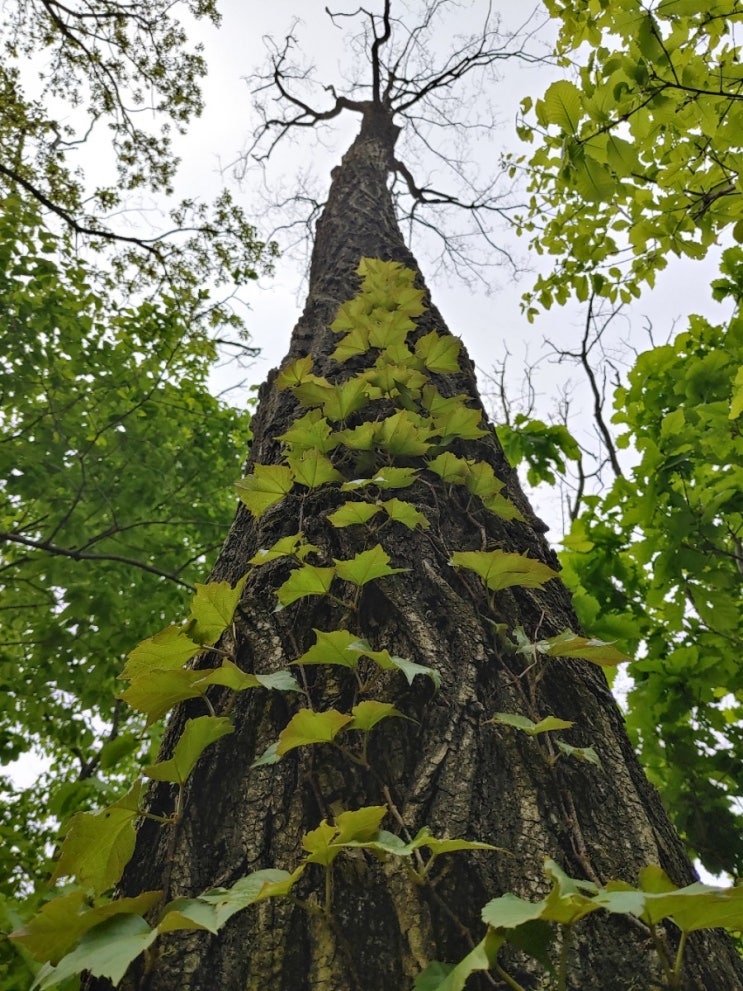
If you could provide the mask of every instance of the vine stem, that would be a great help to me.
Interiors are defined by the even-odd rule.
[[[500,978],[514,991],[525,991],[524,987],[507,973],[500,964],[496,961],[493,966],[493,968]]]
[[[568,954],[572,938],[573,929],[572,926],[565,926],[560,950],[557,979],[557,991],[566,991],[567,983]]]
[[[687,931],[682,931],[675,958],[673,972],[673,988],[680,987],[680,981],[683,962],[683,958],[687,936]]]

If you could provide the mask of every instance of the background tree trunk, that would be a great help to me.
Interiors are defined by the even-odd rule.
[[[397,671],[386,676],[382,696],[411,718],[386,720],[370,737],[370,771],[350,763],[331,747],[300,747],[274,766],[251,769],[251,763],[276,739],[299,703],[294,697],[254,690],[232,697],[235,733],[208,749],[187,786],[183,819],[168,830],[146,820],[122,885],[123,894],[164,887],[169,896],[194,895],[264,867],[294,868],[301,858],[301,835],[341,808],[394,803],[385,827],[414,834],[424,824],[436,835],[489,841],[509,852],[461,852],[438,860],[431,886],[415,886],[398,871],[367,856],[339,857],[334,866],[332,923],[286,899],[271,899],[234,916],[217,938],[205,932],[176,933],[164,941],[147,974],[133,968],[124,986],[152,991],[319,991],[388,991],[409,988],[430,959],[458,961],[482,935],[480,911],[485,901],[508,890],[533,899],[544,895],[543,858],[553,857],[570,875],[603,882],[616,877],[635,883],[640,867],[659,863],[679,885],[695,879],[680,843],[633,753],[601,669],[583,662],[553,658],[533,690],[523,672],[527,661],[505,649],[496,624],[542,638],[578,627],[565,586],[553,579],[543,590],[516,588],[496,593],[494,609],[479,578],[449,565],[452,551],[502,548],[558,565],[492,431],[478,441],[456,442],[456,454],[489,462],[528,522],[508,522],[469,503],[469,497],[429,472],[404,496],[426,510],[432,525],[427,531],[390,524],[381,540],[394,565],[410,570],[364,586],[357,631],[373,644],[440,671],[440,691],[420,676],[409,687]],[[340,305],[358,292],[356,269],[362,256],[395,260],[418,270],[397,226],[387,180],[397,130],[385,110],[370,102],[359,135],[334,173],[329,199],[317,230],[307,304],[293,335],[287,360],[310,354],[320,375],[344,379],[369,362],[363,355],[340,366],[328,359],[338,340],[329,327]],[[267,672],[284,668],[315,642],[311,629],[333,630],[342,623],[343,609],[326,598],[305,598],[276,614],[275,588],[288,576],[287,565],[280,559],[253,571],[236,617],[238,663],[246,670]],[[300,530],[330,558],[348,558],[363,548],[357,527],[334,529],[326,518],[344,500],[336,486],[323,486],[302,498],[291,494],[256,520],[241,506],[211,578],[237,582],[255,551]],[[648,989],[660,982],[646,927],[597,913],[578,927],[567,982],[572,989]],[[564,758],[551,767],[532,738],[488,721],[499,711],[558,716],[576,722],[566,738],[572,745],[595,747],[601,766]],[[690,941],[685,989],[742,989],[741,965],[726,937],[711,932]],[[282,435],[296,417],[296,399],[276,389],[274,372],[261,390],[250,463],[279,463]],[[353,700],[343,678],[315,668],[309,675],[313,707],[345,709]],[[436,377],[443,395],[465,394],[481,409],[472,365],[462,356],[462,374]],[[203,712],[185,704],[171,720],[163,752],[170,754],[187,716]],[[533,965],[513,954],[508,968],[527,988],[540,986]],[[312,900],[323,884],[321,867],[309,867],[300,883],[301,898]],[[149,796],[151,812],[173,806],[168,785],[155,785]],[[420,321],[420,334],[448,331],[432,304]],[[505,986],[484,976],[475,976],[467,988]]]

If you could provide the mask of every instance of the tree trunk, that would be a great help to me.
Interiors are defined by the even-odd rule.
[[[479,912],[487,900],[508,890],[533,900],[545,895],[544,859],[551,856],[570,875],[603,883],[615,877],[634,883],[642,866],[659,863],[679,886],[694,881],[694,873],[660,803],[637,763],[601,668],[582,661],[550,658],[540,679],[529,678],[527,659],[508,650],[502,635],[520,626],[532,640],[579,628],[566,590],[557,579],[540,589],[516,587],[490,595],[476,575],[450,566],[452,551],[501,548],[559,566],[491,430],[479,440],[455,441],[455,453],[490,464],[526,521],[503,519],[429,471],[403,494],[427,514],[431,528],[410,530],[393,521],[380,538],[395,567],[409,569],[364,586],[353,630],[372,644],[440,672],[440,690],[423,676],[408,684],[399,672],[385,673],[381,694],[409,718],[387,719],[370,736],[368,769],[329,746],[301,747],[273,766],[251,767],[300,705],[299,697],[258,690],[231,696],[235,732],[207,750],[187,785],[182,819],[175,828],[144,821],[121,888],[124,894],[165,887],[168,897],[193,896],[264,867],[294,868],[302,858],[302,835],[339,810],[387,804],[386,828],[407,836],[428,825],[433,835],[487,841],[502,849],[454,853],[438,860],[430,884],[416,885],[394,866],[362,853],[334,861],[331,915],[310,911],[288,898],[274,898],[236,914],[220,933],[184,932],[165,938],[147,973],[134,966],[123,986],[151,991],[385,991],[411,989],[415,976],[432,960],[458,962],[484,934]],[[316,373],[343,380],[370,362],[364,354],[340,366],[329,358],[339,339],[329,328],[341,304],[358,293],[357,265],[363,256],[400,262],[418,271],[398,227],[387,183],[396,130],[386,112],[370,103],[359,135],[334,173],[329,199],[317,229],[307,304],[292,337],[287,361],[311,354]],[[285,668],[314,643],[313,628],[328,631],[348,622],[343,606],[327,597],[306,597],[276,613],[275,589],[289,574],[285,560],[253,570],[236,616],[236,661],[246,671],[269,672]],[[291,493],[257,520],[241,506],[211,578],[237,582],[255,551],[299,530],[329,559],[348,559],[366,546],[359,526],[336,529],[326,519],[346,498],[332,483],[299,496]],[[569,956],[567,988],[648,989],[662,985],[646,927],[627,918],[597,913],[579,924]],[[740,963],[725,935],[713,931],[689,940],[684,989],[743,989]],[[275,371],[261,390],[249,465],[280,463],[283,435],[298,414],[292,393],[275,388]],[[532,737],[490,721],[496,712],[560,717],[576,724],[564,737],[573,746],[595,748],[601,766],[566,757],[552,764]],[[355,699],[342,669],[306,669],[312,708],[348,710]],[[437,389],[447,397],[465,393],[469,405],[481,409],[472,364],[461,357],[461,373],[436,376]],[[542,987],[536,965],[512,950],[506,969],[527,988]],[[323,901],[323,869],[312,865],[296,889],[303,902]],[[186,717],[204,712],[188,703],[176,713],[165,736],[164,755],[172,752]],[[431,302],[415,334],[449,333]],[[150,811],[169,808],[173,800],[166,784],[150,791]],[[496,976],[474,975],[467,988],[506,987]]]

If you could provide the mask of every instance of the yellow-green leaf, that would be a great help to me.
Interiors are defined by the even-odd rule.
[[[277,597],[282,606],[286,606],[301,598],[306,596],[327,594],[337,571],[334,567],[322,567],[305,564],[293,571],[288,578],[277,590]]]
[[[292,473],[289,467],[285,465],[255,465],[251,474],[235,484],[239,497],[254,516],[259,517],[271,506],[278,502],[291,490],[293,483]]]
[[[351,560],[336,560],[336,571],[339,578],[353,583],[358,586],[362,586],[372,580],[389,575],[406,571],[409,569],[389,567],[390,557],[378,544],[368,550],[357,553]]]
[[[182,784],[187,780],[200,756],[207,747],[224,736],[234,732],[234,727],[229,717],[204,716],[188,720],[174,750],[172,758],[143,767],[143,773],[151,779]]]
[[[74,876],[82,886],[102,892],[113,886],[119,879],[134,850],[135,837],[134,822],[138,814],[142,785],[139,779],[126,795],[110,806],[97,813],[78,812],[71,819],[52,878],[53,881],[63,876]]]
[[[195,583],[196,593],[191,601],[190,614],[191,623],[188,628],[189,635],[196,642],[203,645],[213,645],[232,621],[234,613],[246,581],[246,575],[232,588],[227,581],[213,582],[206,584]]]
[[[335,738],[352,720],[352,716],[334,709],[318,712],[308,709],[301,709],[292,718],[280,734],[276,751],[279,757],[300,746],[332,742]]]
[[[456,552],[452,555],[451,564],[475,571],[490,589],[496,591],[515,586],[530,587],[540,587],[550,580],[557,577],[557,573],[544,563],[521,554],[496,550],[492,551],[478,551]]]

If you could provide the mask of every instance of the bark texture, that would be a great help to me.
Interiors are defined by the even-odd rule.
[[[489,462],[528,522],[505,522],[430,473],[403,495],[425,509],[433,523],[427,532],[392,523],[382,541],[394,564],[410,570],[365,586],[358,618],[359,631],[370,643],[439,670],[443,684],[437,693],[423,676],[409,686],[398,672],[387,675],[382,695],[411,718],[386,720],[370,737],[370,771],[350,763],[330,747],[301,747],[274,766],[251,769],[251,762],[274,740],[300,703],[294,697],[254,690],[233,697],[234,733],[206,751],[188,785],[182,822],[168,830],[144,821],[122,888],[124,894],[165,887],[169,896],[194,895],[263,867],[293,868],[301,858],[301,835],[338,809],[394,802],[386,828],[413,833],[427,824],[435,835],[486,840],[510,852],[456,854],[439,859],[432,886],[417,887],[393,867],[366,856],[337,858],[334,871],[332,923],[282,898],[268,901],[235,915],[217,938],[205,932],[179,933],[164,941],[148,973],[134,967],[124,987],[152,991],[404,991],[430,959],[458,961],[484,933],[479,910],[488,899],[509,890],[533,899],[544,895],[543,858],[552,857],[571,875],[603,882],[616,877],[635,883],[640,867],[659,863],[679,885],[695,877],[655,792],[639,767],[602,671],[589,664],[554,658],[533,690],[520,660],[504,648],[495,623],[543,637],[578,627],[566,589],[556,580],[541,590],[517,588],[496,594],[494,610],[479,578],[449,566],[452,551],[503,548],[558,564],[492,432],[479,441],[457,442],[456,454]],[[370,103],[357,138],[334,173],[328,204],[318,225],[307,304],[292,337],[287,361],[311,353],[319,374],[347,379],[368,360],[364,355],[339,368],[328,359],[338,340],[329,327],[340,305],[358,292],[356,268],[362,256],[391,259],[418,269],[398,229],[387,183],[396,130],[385,111]],[[280,559],[253,572],[237,614],[237,659],[245,670],[267,672],[284,668],[314,642],[312,627],[332,631],[343,621],[343,609],[324,598],[303,599],[277,614],[274,590],[288,575],[288,565]],[[345,499],[335,486],[326,486],[302,498],[291,494],[256,521],[240,507],[212,577],[237,581],[256,550],[300,529],[330,557],[348,558],[364,547],[358,528],[333,529],[326,517]],[[570,956],[569,988],[631,991],[661,986],[646,928],[597,914],[579,926]],[[575,746],[594,746],[602,766],[564,759],[551,768],[532,738],[488,722],[498,710],[575,720],[565,739]],[[690,940],[684,990],[734,991],[743,987],[740,962],[725,935],[710,933]],[[298,413],[294,397],[274,387],[275,372],[261,390],[250,463],[278,463],[283,433]],[[345,677],[312,668],[308,675],[314,708],[346,708],[352,699]],[[436,385],[445,396],[464,393],[480,406],[472,365],[464,357],[462,374],[438,377]],[[528,961],[506,955],[507,967],[528,989],[543,986]],[[171,752],[187,716],[201,714],[204,708],[183,706],[169,724],[163,753]],[[312,900],[323,887],[321,867],[310,867],[301,880],[300,897]],[[432,304],[420,322],[420,334],[448,331]],[[161,784],[148,797],[152,812],[172,807],[172,794]],[[477,975],[467,988],[506,987],[496,979]],[[229,702],[216,694],[215,707]]]

